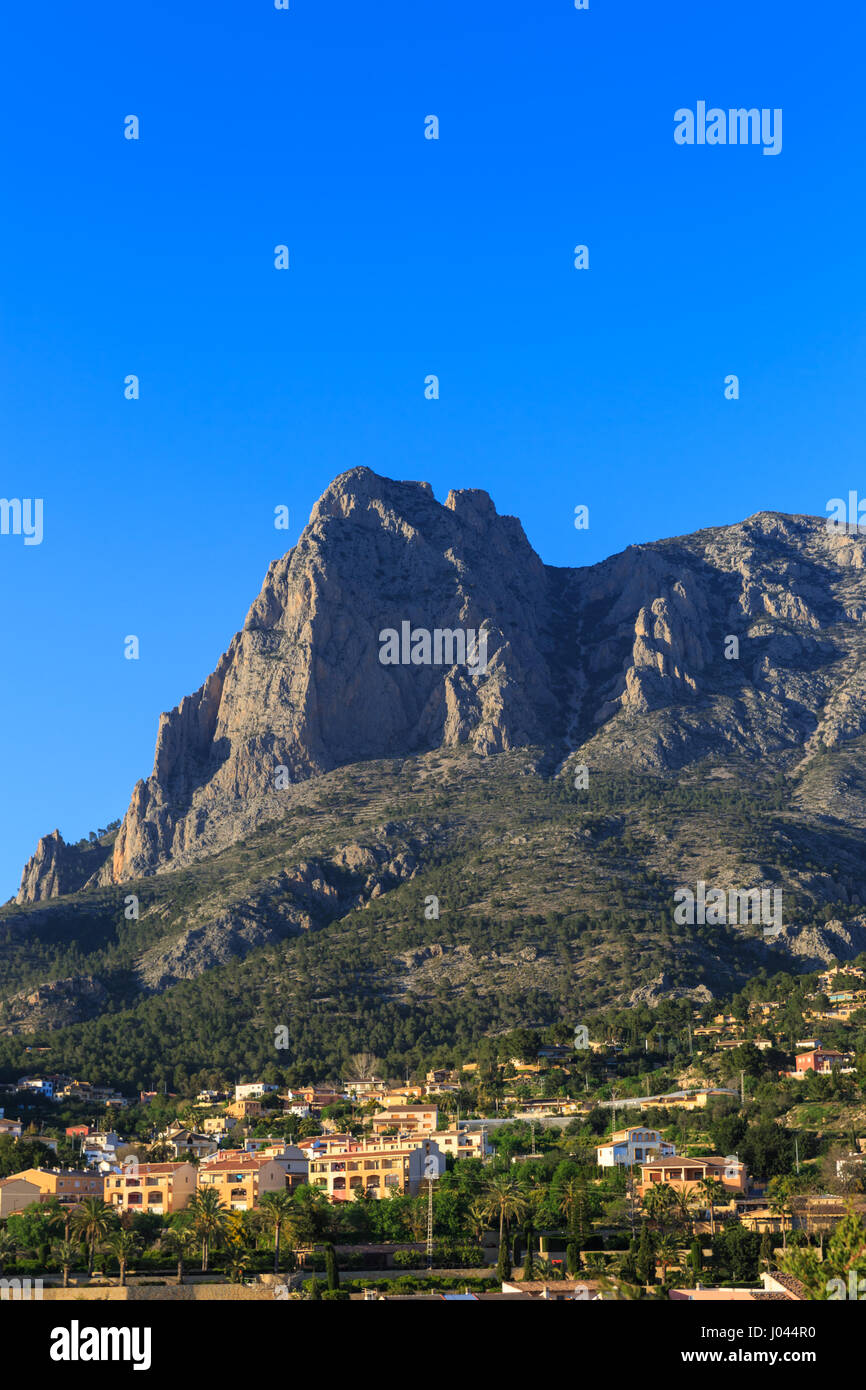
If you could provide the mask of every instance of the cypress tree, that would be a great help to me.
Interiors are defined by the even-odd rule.
[[[642,1225],[636,1260],[636,1266],[639,1278],[643,1284],[650,1284],[655,1282],[655,1262],[652,1239],[648,1224],[645,1220]]]
[[[328,1242],[325,1247],[325,1262],[328,1290],[333,1291],[339,1288],[340,1280],[335,1248],[332,1242]]]

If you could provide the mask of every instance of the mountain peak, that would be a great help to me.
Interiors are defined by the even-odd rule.
[[[734,526],[714,527],[673,540],[644,543],[582,570],[546,567],[533,551],[517,518],[499,515],[489,494],[479,489],[453,489],[441,505],[427,482],[396,481],[359,466],[337,476],[319,499],[295,547],[272,563],[247,619],[201,688],[160,719],[152,774],[136,785],[112,852],[95,875],[102,882],[117,882],[193,862],[282,816],[297,784],[345,765],[463,744],[482,757],[524,746],[544,745],[559,764],[570,756],[589,767],[630,768],[664,775],[707,756],[808,763],[820,750],[866,734],[862,623],[866,610],[866,537],[832,537],[821,520],[765,512]],[[42,840],[24,872],[19,902],[54,895],[79,876],[58,833]],[[483,632],[486,660],[471,659],[472,643]]]

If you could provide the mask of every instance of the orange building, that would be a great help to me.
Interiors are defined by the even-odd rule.
[[[92,1170],[82,1170],[38,1169],[30,1168],[12,1176],[28,1181],[39,1189],[39,1200],[43,1201],[55,1196],[59,1202],[65,1205],[78,1204],[84,1197],[97,1197],[102,1199],[104,1194],[104,1180],[102,1175]]]
[[[736,1159],[717,1156],[702,1158],[691,1158],[669,1156],[638,1164],[642,1175],[636,1189],[642,1198],[654,1185],[665,1183],[677,1191],[695,1188],[702,1180],[711,1179],[718,1181],[732,1198],[748,1191],[747,1169],[745,1164]]]

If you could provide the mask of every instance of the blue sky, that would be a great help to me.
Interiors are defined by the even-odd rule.
[[[203,681],[242,620],[286,534],[273,529],[274,506],[290,506],[292,542],[333,475],[361,463],[394,477],[428,479],[441,500],[454,485],[488,488],[501,511],[519,515],[536,550],[551,564],[587,564],[636,542],[738,520],[761,509],[823,513],[828,498],[865,485],[862,440],[864,362],[862,72],[866,20],[855,3],[734,0],[723,6],[592,0],[584,13],[567,0],[367,0],[293,0],[287,13],[267,1],[113,4],[15,6],[4,22],[0,343],[1,497],[43,497],[45,534],[41,547],[0,535],[0,608],[5,656],[0,673],[0,900],[13,893],[38,836],[57,826],[71,839],[124,814],[134,780],[150,772],[158,715]],[[783,149],[676,146],[673,111],[708,105],[783,108]],[[590,246],[590,271],[573,269],[575,244]],[[290,246],[291,270],[273,270],[276,244]],[[123,638],[139,635],[141,660],[123,660]],[[124,377],[140,375],[141,400],[123,399]],[[576,504],[590,505],[590,530],[573,529]],[[140,141],[122,138],[127,114],[140,116]],[[423,399],[427,373],[440,376],[440,400]],[[740,376],[740,400],[724,400],[726,374]],[[424,140],[426,115],[439,115],[440,140]]]

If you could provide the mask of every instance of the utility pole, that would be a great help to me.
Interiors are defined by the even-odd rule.
[[[535,1141],[535,1124],[534,1120],[531,1124],[531,1152],[534,1157],[536,1152]]]
[[[799,1149],[798,1144],[798,1138],[799,1137],[795,1136],[795,1154],[796,1170],[798,1176],[800,1173]]]
[[[433,1180],[429,1177],[428,1182],[427,1236],[426,1245],[426,1256],[428,1273],[432,1273],[433,1265]]]
[[[741,1070],[741,1085],[740,1089],[741,1093],[741,1104],[744,1104],[745,1100],[744,1087],[744,1070]]]

